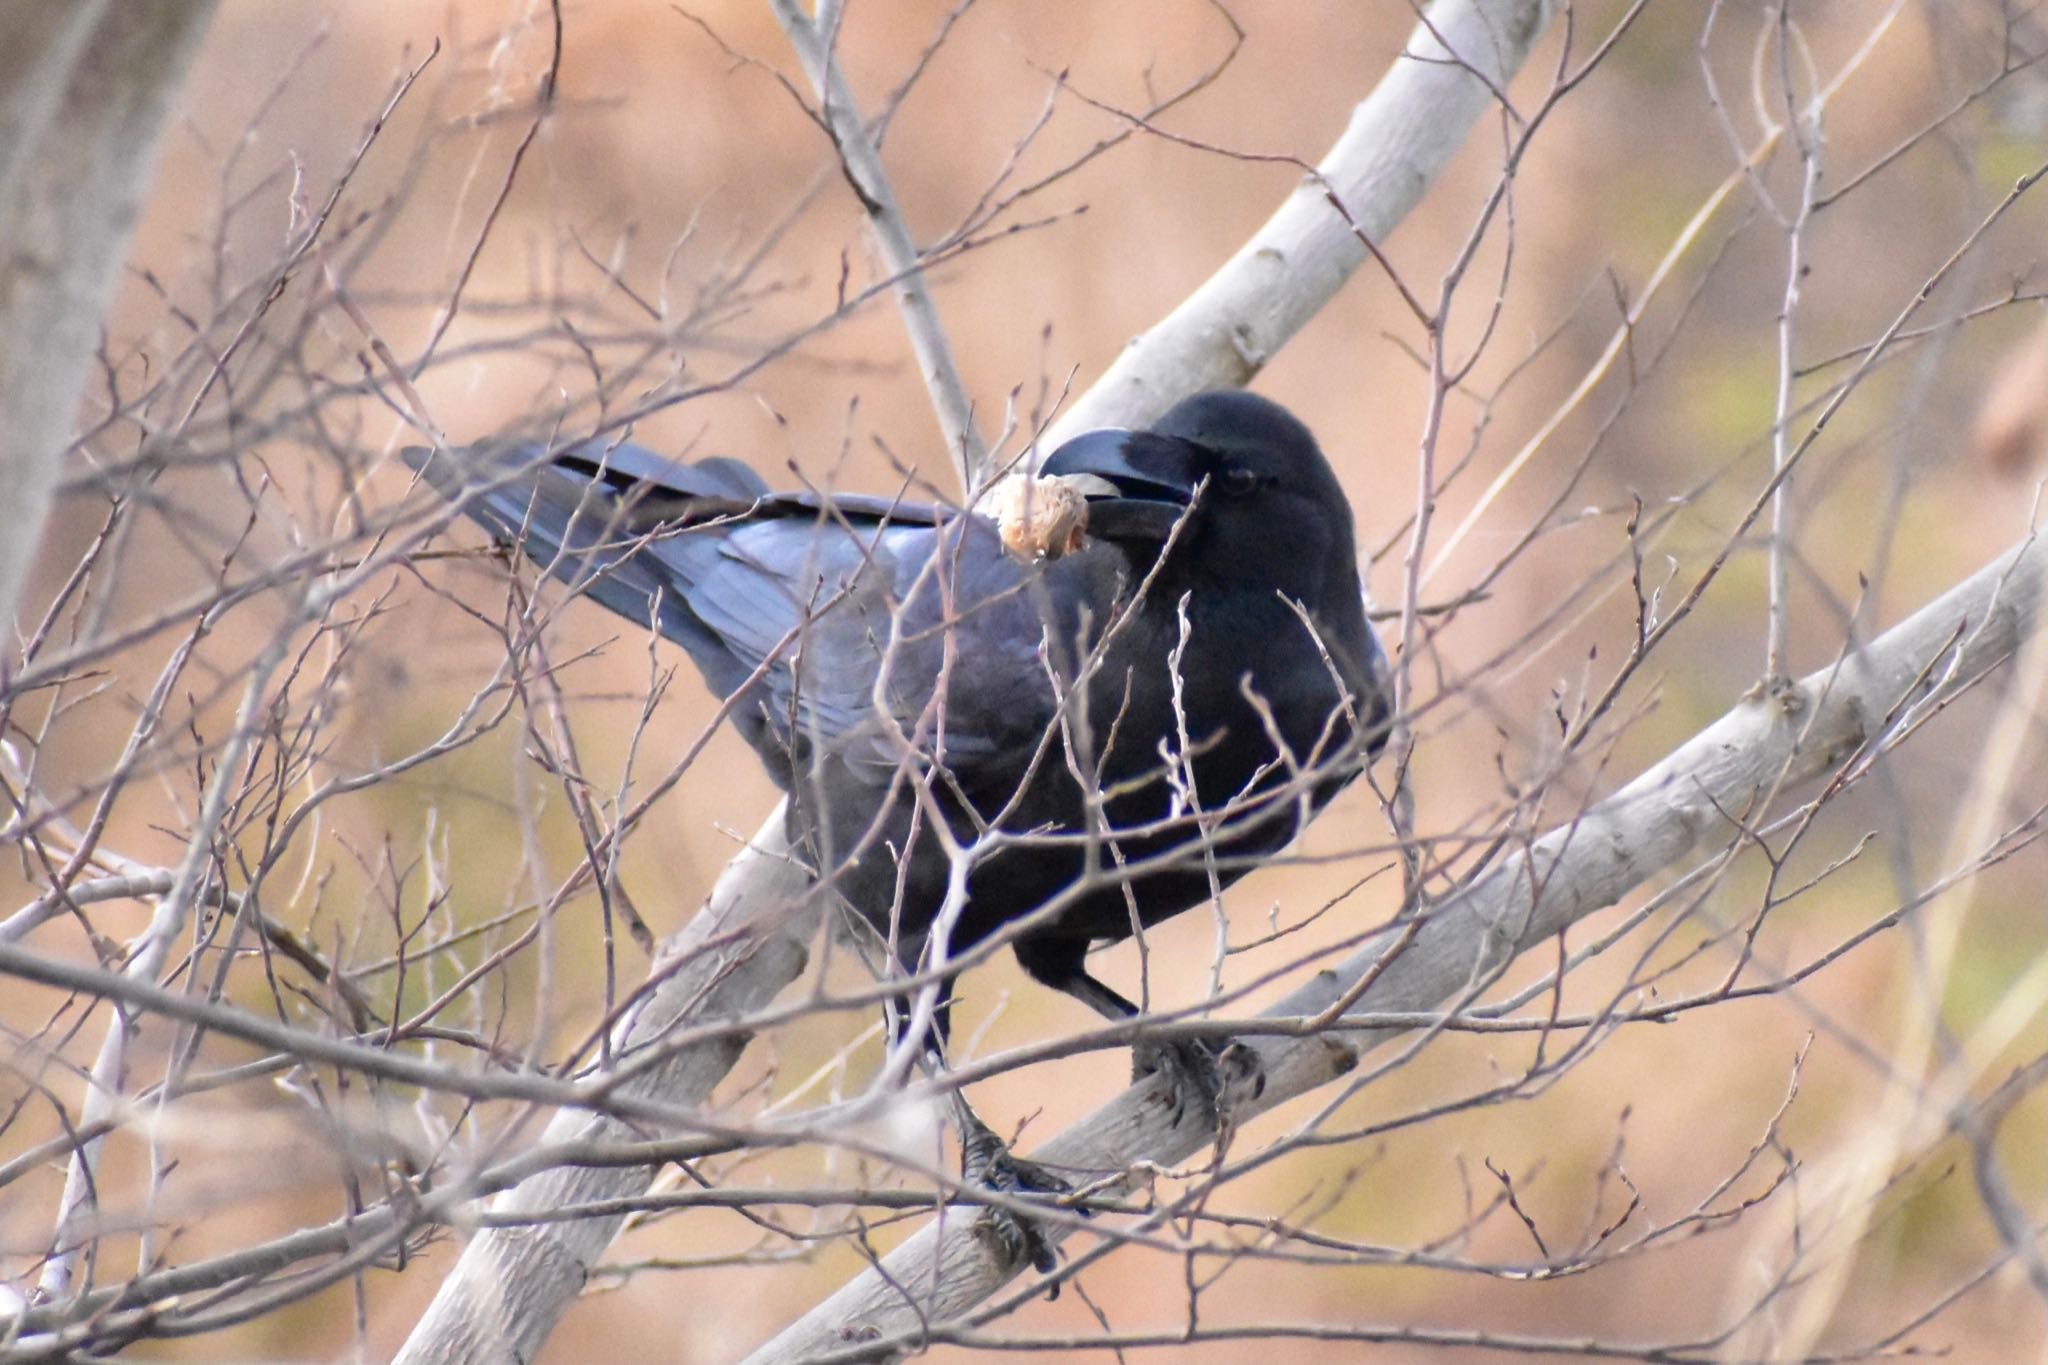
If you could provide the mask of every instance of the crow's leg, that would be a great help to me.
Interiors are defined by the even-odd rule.
[[[1200,1039],[1151,1040],[1140,1038],[1132,1044],[1133,1081],[1158,1073],[1169,1083],[1173,1123],[1178,1124],[1192,1101],[1215,1127],[1220,1126],[1226,1082],[1233,1091],[1244,1088],[1255,1094],[1264,1087],[1256,1056],[1236,1043],[1221,1047]],[[1112,1022],[1130,1021],[1141,1013],[1137,1005],[1085,971],[1085,940],[1033,938],[1019,940],[1013,949],[1021,965],[1035,980],[1072,996]]]
[[[968,1182],[1001,1194],[1020,1196],[1044,1195],[1055,1196],[1069,1193],[1073,1187],[1043,1167],[1015,1156],[1001,1138],[983,1123],[957,1088],[950,1095],[955,1121],[961,1130],[963,1178]],[[1004,1208],[988,1206],[981,1211],[982,1226],[997,1243],[1008,1264],[1028,1263],[1041,1273],[1052,1274],[1059,1263],[1052,1243],[1037,1224]],[[1050,1296],[1057,1297],[1058,1285],[1051,1286]]]
[[[1001,1138],[980,1119],[958,1086],[948,1089],[948,1102],[961,1140],[963,1180],[985,1189],[1011,1196],[1063,1195],[1073,1187],[1041,1166],[1015,1156]],[[1041,1273],[1052,1274],[1059,1264],[1052,1244],[1035,1224],[1005,1208],[984,1205],[979,1214],[981,1228],[995,1241],[1009,1265],[1028,1263]],[[932,1026],[918,1043],[921,1063],[930,1076],[941,1080],[946,1070],[945,1049],[950,1031],[951,981],[944,983]],[[891,1037],[900,1046],[909,1026],[909,1010],[900,1002],[891,1001],[886,1014]],[[1058,1286],[1054,1283],[1049,1296],[1057,1296]]]

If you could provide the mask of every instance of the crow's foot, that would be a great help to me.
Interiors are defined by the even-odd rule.
[[[1218,1064],[1223,1080],[1223,1103],[1226,1109],[1235,1103],[1256,1099],[1262,1095],[1266,1085],[1266,1076],[1262,1060],[1254,1047],[1233,1039],[1222,1048],[1218,1057]]]
[[[1061,1195],[1071,1192],[1072,1186],[1043,1167],[1015,1156],[994,1132],[977,1122],[964,1134],[962,1168],[965,1181],[1001,1194],[1028,1197],[1036,1195]],[[1010,1264],[1028,1263],[1041,1273],[1051,1274],[1059,1264],[1052,1244],[1035,1224],[1005,1208],[987,1205],[980,1211],[981,1228],[993,1237]],[[1049,1297],[1058,1296],[1057,1282],[1050,1288]]]
[[[1139,1042],[1133,1049],[1133,1080],[1141,1080],[1152,1074],[1163,1075],[1170,1087],[1173,1121],[1177,1126],[1193,1102],[1213,1128],[1220,1129],[1232,1103],[1261,1095],[1265,1084],[1264,1070],[1255,1050],[1235,1040],[1219,1047],[1204,1040],[1173,1040],[1164,1042]]]
[[[1225,1080],[1217,1049],[1203,1040],[1179,1039],[1163,1041],[1140,1040],[1132,1049],[1133,1081],[1157,1074],[1168,1082],[1172,1121],[1177,1127],[1192,1105],[1214,1129],[1218,1122]]]

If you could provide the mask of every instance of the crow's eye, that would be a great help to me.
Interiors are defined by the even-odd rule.
[[[1253,470],[1239,466],[1227,468],[1221,472],[1217,479],[1220,490],[1230,497],[1243,497],[1257,491],[1265,481]]]

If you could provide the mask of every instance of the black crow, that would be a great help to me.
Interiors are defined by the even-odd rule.
[[[962,954],[1005,929],[1026,972],[1118,1021],[1138,1008],[1085,970],[1086,952],[1198,905],[1285,844],[1377,751],[1387,719],[1384,660],[1364,614],[1350,506],[1308,429],[1279,405],[1236,390],[1183,400],[1148,430],[1094,430],[1054,450],[1041,472],[1073,478],[1088,494],[1087,533],[1076,551],[1030,564],[1006,551],[990,521],[959,509],[875,497],[775,494],[747,467],[721,458],[681,465],[634,446],[592,440],[555,452],[530,444],[406,456],[474,517],[615,612],[681,643],[790,799],[791,836],[906,971],[934,973],[915,1038],[916,992],[891,1011],[897,1043],[942,1045],[953,973]],[[1047,1189],[1058,1183],[1009,1156],[960,1101],[969,1175],[999,1186]],[[1139,1070],[1162,1069],[1213,1106],[1218,1079],[1213,1052],[1186,1045],[1136,1049]],[[1008,1219],[1012,1249],[1046,1268],[1051,1256],[1036,1234]]]

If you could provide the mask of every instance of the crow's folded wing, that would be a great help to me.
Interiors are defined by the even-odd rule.
[[[884,783],[902,758],[906,735],[928,750],[939,732],[946,766],[970,782],[977,766],[1011,764],[1016,743],[1050,718],[1051,697],[1037,649],[1044,634],[1038,608],[1023,589],[1027,570],[1004,552],[992,525],[955,510],[876,497],[772,494],[752,471],[732,460],[675,463],[639,446],[588,442],[548,456],[545,446],[509,445],[443,452],[409,449],[404,457],[476,520],[609,609],[681,643],[717,695],[737,698],[733,720],[785,785],[811,754],[833,749],[856,775]],[[932,705],[942,672],[950,681],[944,711]]]

